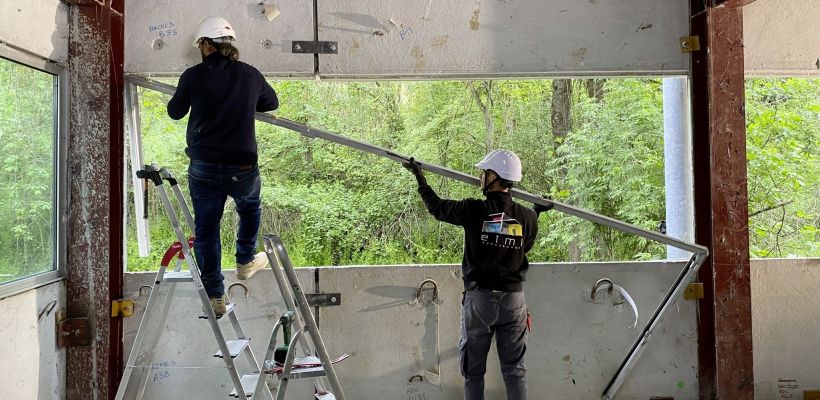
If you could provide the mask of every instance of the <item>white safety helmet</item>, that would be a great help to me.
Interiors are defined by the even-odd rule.
[[[236,40],[236,36],[232,27],[228,21],[221,17],[209,17],[204,19],[203,19],[199,25],[198,29],[193,41],[193,46],[198,48],[200,39],[204,37],[206,38],[215,39],[226,37]]]
[[[522,166],[519,157],[512,151],[501,149],[490,151],[475,167],[484,170],[492,170],[501,178],[513,182],[519,182],[522,177]]]

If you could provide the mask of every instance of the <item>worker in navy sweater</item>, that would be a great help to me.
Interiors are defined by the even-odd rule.
[[[188,178],[195,219],[195,257],[201,273],[203,283],[217,318],[226,312],[227,303],[221,270],[220,224],[227,195],[233,199],[240,219],[236,237],[236,266],[238,279],[247,279],[267,265],[267,258],[264,252],[256,253],[257,237],[261,218],[260,195],[261,183],[257,162],[258,158],[254,114],[278,109],[278,96],[257,69],[238,60],[240,55],[234,44],[236,36],[230,24],[221,17],[209,17],[201,22],[193,42],[202,55],[202,62],[184,71],[179,80],[177,90],[167,106],[168,115],[175,120],[183,118],[190,110],[186,138],[186,153],[190,159]]]
[[[461,319],[461,334],[459,345],[461,372],[465,379],[464,400],[484,399],[484,378],[488,353],[494,334],[502,373],[506,387],[507,398],[517,400],[527,399],[525,356],[528,331],[528,314],[522,289],[528,267],[527,253],[532,247],[537,234],[537,214],[533,210],[513,202],[509,189],[521,179],[521,162],[516,154],[507,150],[494,150],[476,165],[481,170],[480,183],[485,199],[469,199],[458,201],[441,199],[428,184],[418,165],[412,159],[403,166],[415,174],[418,184],[418,190],[428,211],[438,220],[463,227],[465,236],[462,269],[464,285]]]

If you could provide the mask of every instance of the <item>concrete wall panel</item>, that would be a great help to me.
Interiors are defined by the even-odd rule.
[[[343,292],[342,306],[322,310],[322,330],[331,353],[355,352],[356,356],[337,369],[350,397],[364,399],[451,399],[460,397],[463,380],[460,374],[458,357],[459,319],[462,286],[459,266],[429,267],[320,268],[320,288],[326,292]],[[625,287],[637,302],[641,316],[640,329],[682,267],[680,263],[598,263],[592,264],[550,264],[533,266],[524,290],[535,322],[528,346],[529,389],[533,394],[550,393],[553,398],[586,399],[599,397],[639,331],[627,327],[632,323],[630,311],[624,306],[612,306],[611,302],[593,303],[588,299],[593,282],[606,276]],[[653,396],[673,396],[677,399],[697,399],[696,360],[696,315],[694,302],[682,301],[677,303],[619,393],[624,398],[647,398]],[[408,304],[414,297],[419,283],[428,277],[437,281],[442,304],[422,307]],[[487,398],[505,398],[495,350],[492,350],[487,370]],[[435,336],[439,336],[440,385],[426,378],[420,383],[415,375],[426,377],[436,369]]]
[[[481,75],[524,76],[639,73],[685,73],[688,69],[688,56],[679,52],[677,39],[688,34],[688,11],[685,2],[670,0],[575,1],[571,0],[537,1],[496,0],[420,1],[379,0],[363,1],[336,0],[319,2],[319,39],[339,41],[339,55],[320,56],[320,70],[324,76],[408,76],[412,77]]]
[[[65,350],[57,349],[56,318],[65,308],[65,282],[57,282],[0,300],[0,344],[0,400],[33,399],[51,400],[65,398]]]
[[[820,76],[820,23],[820,1],[814,0],[757,0],[743,8],[743,18],[745,69],[747,74],[764,76],[769,75],[805,75]]]
[[[3,0],[0,4],[0,41],[43,57],[62,63],[66,62],[68,58],[68,6],[59,0]]]
[[[342,292],[342,306],[321,308],[319,321],[330,356],[346,353],[356,354],[336,368],[349,399],[450,399],[460,397],[462,381],[458,365],[459,316],[462,287],[459,266],[389,266],[367,267],[319,268],[319,289],[324,292]],[[627,329],[632,322],[631,312],[624,306],[613,306],[608,298],[593,304],[588,298],[591,287],[598,278],[607,277],[626,288],[638,303],[641,328],[683,265],[679,262],[656,263],[549,264],[532,266],[526,289],[529,306],[534,316],[534,330],[530,338],[527,362],[530,372],[531,393],[554,393],[556,398],[587,399],[599,396],[638,333],[638,329]],[[195,390],[187,394],[228,392],[228,380],[219,361],[209,357],[216,348],[205,323],[194,319],[200,307],[192,289],[180,285],[180,296],[169,317],[169,326],[158,349],[150,379],[154,396],[180,395],[186,390]],[[677,399],[697,398],[696,364],[696,324],[695,303],[681,300],[677,303],[621,390],[624,398],[659,396],[673,396]],[[254,338],[254,350],[261,357],[276,317],[284,308],[269,272],[248,282],[252,292],[247,300],[241,298],[241,290],[234,293],[246,331]],[[411,305],[419,283],[428,277],[438,282],[440,304],[421,306]],[[488,367],[488,398],[502,398],[502,384],[494,349]],[[153,274],[140,273],[126,275],[125,296],[135,296],[140,285],[152,283]],[[140,320],[136,317],[126,320],[125,348],[129,351]],[[314,269],[299,268],[300,278],[306,291],[314,291]],[[195,373],[182,368],[198,364],[208,367]],[[138,297],[137,314],[141,314],[147,296]],[[294,388],[294,394],[310,394],[310,386]],[[226,285],[234,280],[230,271],[226,276]]]
[[[187,68],[200,62],[201,58],[197,49],[192,46],[193,37],[201,20],[209,16],[222,16],[230,22],[237,35],[237,46],[240,51],[240,59],[255,66],[266,74],[282,76],[301,76],[312,75],[314,71],[314,58],[312,54],[291,54],[291,40],[313,40],[312,2],[308,0],[299,0],[276,3],[282,14],[271,22],[264,17],[259,0],[199,0],[195,2],[183,2],[167,0],[148,1],[125,1],[126,35],[125,72],[130,73],[179,74]]]
[[[820,258],[808,259],[782,259],[752,260],[752,313],[754,360],[755,398],[769,399],[803,398],[803,390],[820,390],[820,308],[820,298],[817,294],[820,283]]]

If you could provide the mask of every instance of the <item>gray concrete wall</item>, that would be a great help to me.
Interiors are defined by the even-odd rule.
[[[585,74],[614,75],[644,73],[686,74],[689,57],[679,52],[675,43],[688,32],[688,11],[685,3],[675,0],[574,1],[566,0],[512,2],[489,0],[426,1],[335,0],[318,2],[319,40],[338,41],[338,54],[319,56],[319,74],[327,78],[442,77],[578,75]],[[313,38],[311,2],[307,0],[268,2],[280,8],[282,14],[270,22],[261,13],[262,7],[257,0],[226,1],[220,0],[198,0],[198,7],[181,7],[177,1],[126,1],[126,72],[134,73],[179,75],[186,67],[200,62],[200,57],[191,44],[199,21],[209,15],[223,15],[237,31],[237,43],[243,58],[269,76],[313,76],[313,56],[291,53],[291,42]]]
[[[818,293],[820,286],[820,258],[808,259],[781,259],[753,260],[751,272],[755,394],[757,399],[803,399],[803,390],[820,390],[820,297]]]
[[[42,57],[59,62],[68,62],[68,6],[59,0],[2,0],[0,4],[0,41],[4,42]]]
[[[330,354],[355,353],[352,358],[338,365],[337,371],[350,399],[451,399],[460,397],[462,381],[458,366],[459,315],[462,287],[458,266],[388,266],[368,267],[318,268],[318,287],[323,292],[342,292],[342,306],[323,308],[319,315],[321,329]],[[583,399],[598,398],[639,331],[628,328],[633,319],[628,308],[612,305],[608,298],[593,304],[588,298],[594,281],[605,276],[626,288],[638,304],[641,318],[637,328],[641,328],[683,265],[676,262],[641,263],[538,264],[532,267],[525,290],[534,321],[527,357],[531,393],[537,398],[539,393],[551,393],[552,398]],[[182,285],[152,366],[146,366],[150,398],[209,397],[230,391],[229,381],[220,361],[210,356],[217,349],[205,322],[195,319],[200,307],[192,289]],[[697,399],[696,315],[695,302],[679,300],[620,392],[620,398],[646,398],[665,395],[681,399]],[[254,338],[254,349],[261,357],[275,319],[284,308],[270,273],[261,274],[249,282],[250,294],[246,300],[239,289],[233,294],[247,333]],[[125,294],[137,298],[137,317],[126,320],[126,350],[130,349],[146,297],[136,297],[139,286],[153,282],[153,274],[127,274]],[[410,305],[420,281],[430,277],[438,282],[440,303],[436,305]],[[493,349],[487,372],[488,398],[502,398],[502,383]],[[316,268],[299,268],[300,279],[307,291],[315,289]],[[301,384],[287,398],[310,395],[310,385]],[[231,272],[226,275],[226,284],[235,281]],[[438,371],[441,378],[437,384],[432,378]],[[184,367],[205,366],[197,370]]]
[[[820,26],[817,22],[820,18],[820,1],[814,0],[757,0],[743,8],[744,52],[744,62],[747,75],[764,76],[776,75],[785,76],[820,76]]]
[[[0,300],[0,368],[0,400],[39,399],[48,400],[65,398],[65,350],[57,349],[56,338],[56,317],[65,307],[65,283],[60,281]]]

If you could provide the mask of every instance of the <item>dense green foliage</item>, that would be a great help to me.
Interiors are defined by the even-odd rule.
[[[550,80],[528,81],[338,82],[282,81],[274,83],[283,103],[278,115],[392,149],[397,152],[473,174],[477,172],[473,166],[489,148],[509,148],[519,153],[524,163],[523,188],[654,230],[664,216],[663,140],[661,83],[659,79],[610,79],[592,92],[589,80],[578,80],[561,86]],[[416,193],[414,180],[398,164],[264,124],[257,125],[263,183],[263,231],[281,234],[296,265],[332,265],[460,262],[463,236],[459,229],[436,221],[426,213]],[[820,79],[749,79],[746,91],[751,255],[755,257],[820,256],[818,245],[820,182],[818,147],[820,136]],[[50,75],[0,59],[0,265],[0,283],[53,268],[54,78]],[[554,212],[541,217],[539,240],[530,257],[534,261],[663,259],[666,247]],[[156,162],[176,172],[186,193],[185,121],[170,121],[165,112],[166,95],[141,90],[144,150],[147,162]],[[154,270],[173,235],[155,192],[151,192],[149,214],[153,249],[149,258],[138,258],[134,232],[133,203],[129,198],[128,269]],[[442,196],[453,198],[480,197],[479,189],[434,176],[428,178]],[[223,220],[223,265],[232,266],[236,215],[228,211]]]
[[[820,146],[820,79],[752,79],[747,82],[747,144],[749,205],[750,217],[750,250],[753,257],[820,256]]]
[[[584,90],[585,81],[573,81],[568,95],[571,110],[569,134],[556,135],[553,81],[431,82],[334,82],[284,81],[274,83],[283,104],[277,115],[375,144],[428,161],[475,174],[474,165],[489,148],[509,148],[520,154],[524,164],[523,189],[542,194],[654,230],[664,217],[662,92],[659,78],[606,80],[597,96]],[[334,265],[460,262],[463,237],[460,229],[439,223],[427,214],[417,195],[413,179],[398,164],[264,124],[257,124],[263,185],[263,232],[276,232],[282,236],[296,265]],[[752,216],[752,256],[817,256],[818,172],[817,152],[820,81],[801,79],[750,79],[748,84],[750,212],[791,200],[788,205]],[[663,259],[666,247],[554,212],[540,218],[540,238],[530,258],[537,261]],[[146,161],[164,164],[179,174],[185,190],[184,121],[174,122],[165,117],[165,96],[143,90],[143,124]],[[151,200],[152,257],[139,260],[133,238],[129,245],[129,270],[156,269],[158,258],[173,236],[155,198]],[[481,197],[478,189],[431,175],[430,182],[444,198]],[[233,266],[232,243],[238,218],[228,212],[223,219],[223,265]]]
[[[0,283],[54,269],[52,245],[54,171],[55,167],[54,152],[55,133],[54,126],[54,76],[5,60],[0,60]]]

